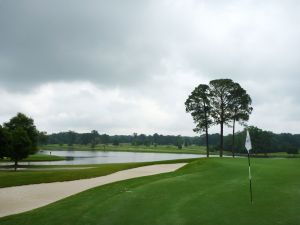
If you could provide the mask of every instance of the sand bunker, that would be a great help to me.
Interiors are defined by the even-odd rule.
[[[174,171],[185,165],[185,163],[180,163],[176,164],[167,164],[153,165],[135,168],[121,171],[108,175],[94,178],[71,181],[48,183],[28,185],[4,188],[0,188],[0,217],[20,213],[44,206],[51,203],[86,190],[95,187],[114,182],[133,178],[152,175]]]

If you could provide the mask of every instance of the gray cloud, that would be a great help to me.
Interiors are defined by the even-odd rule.
[[[47,82],[58,81],[92,80],[101,84],[135,83],[141,81],[141,77],[145,79],[158,69],[160,65],[159,61],[164,50],[162,46],[157,46],[151,39],[150,32],[143,28],[149,22],[145,17],[147,3],[142,4],[137,1],[127,1],[123,3],[119,1],[110,2],[102,1],[91,1],[83,4],[75,1],[32,1],[21,2],[17,1],[4,1],[0,10],[0,26],[2,34],[0,38],[0,63],[1,83],[7,87],[17,87],[37,85]]]
[[[0,88],[1,98],[5,105],[0,111],[1,122],[18,111],[25,111],[34,117],[41,128],[50,131],[72,129],[81,131],[96,127],[107,132],[131,132],[136,131],[192,134],[193,123],[189,115],[185,113],[183,103],[186,97],[198,83],[206,83],[210,80],[222,77],[232,78],[246,88],[253,98],[254,111],[249,123],[278,132],[284,131],[299,132],[300,111],[299,106],[299,63],[300,31],[298,27],[300,3],[296,1],[192,1],[157,1],[63,1],[29,0],[25,1],[5,0],[0,3]],[[218,131],[217,127],[211,131]]]

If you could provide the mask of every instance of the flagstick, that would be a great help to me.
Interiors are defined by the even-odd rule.
[[[252,183],[251,170],[250,159],[250,155],[248,151],[248,157],[249,171],[249,177],[250,191],[250,195],[251,205],[253,203],[252,194]]]

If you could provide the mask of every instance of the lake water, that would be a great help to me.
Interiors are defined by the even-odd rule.
[[[205,157],[205,155],[193,154],[185,154],[163,153],[151,153],[129,152],[102,151],[56,151],[40,150],[39,154],[51,155],[55,155],[60,156],[67,157],[67,160],[60,161],[46,162],[35,162],[25,163],[23,164],[38,165],[71,165],[94,164],[117,163],[136,162],[145,162],[167,160],[179,159],[192,158],[196,158]]]

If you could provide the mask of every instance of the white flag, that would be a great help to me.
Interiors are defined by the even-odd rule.
[[[245,147],[246,148],[249,153],[252,148],[252,146],[249,132],[248,131],[247,129],[247,134],[246,138]]]

